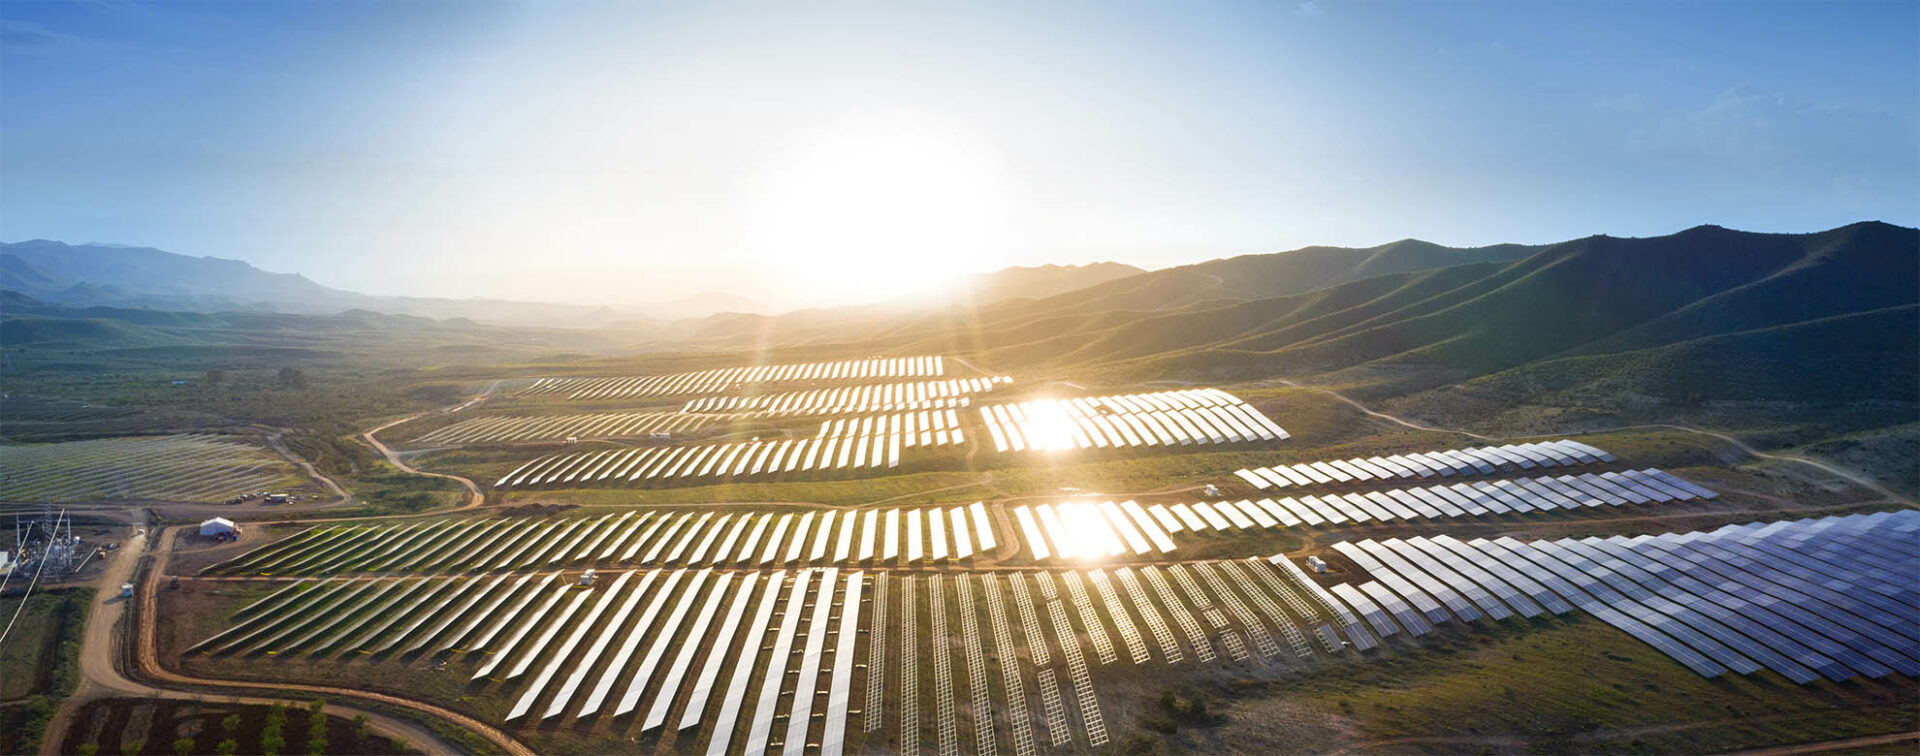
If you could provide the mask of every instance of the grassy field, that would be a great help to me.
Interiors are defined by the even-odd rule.
[[[54,711],[79,683],[79,643],[94,593],[90,589],[65,588],[35,592],[25,603],[24,611],[19,596],[0,597],[0,623],[13,619],[19,610],[18,620],[4,646],[0,646],[0,725],[0,753],[30,753],[39,742]]]
[[[0,650],[0,701],[16,701],[35,695],[66,694],[77,681],[76,648],[64,645],[78,638],[79,629],[84,623],[92,591],[84,589],[37,590],[22,610],[19,596],[0,597],[0,622],[12,619],[19,613],[13,632]]]
[[[1316,711],[1341,724],[1361,751],[1564,753],[1649,753],[1720,752],[1769,744],[1825,740],[1910,729],[1920,712],[1920,693],[1909,680],[1856,681],[1798,686],[1769,673],[1706,680],[1620,631],[1582,614],[1536,625],[1512,621],[1471,633],[1455,632],[1378,663],[1326,671],[1295,682],[1240,684],[1212,692],[1231,702],[1223,709],[1231,721],[1246,726],[1230,743],[1271,733],[1261,725],[1269,709]]]

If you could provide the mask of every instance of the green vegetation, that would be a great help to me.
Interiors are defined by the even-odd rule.
[[[1420,650],[1393,654],[1379,662],[1326,670],[1299,681],[1233,684],[1228,715],[1237,721],[1259,717],[1274,702],[1302,703],[1349,721],[1361,730],[1360,740],[1435,752],[1456,752],[1470,742],[1494,744],[1516,739],[1518,748],[1538,753],[1723,752],[1773,743],[1814,741],[1905,730],[1920,713],[1920,703],[1905,684],[1895,680],[1797,686],[1769,674],[1704,679],[1630,637],[1590,617],[1571,615],[1543,626],[1509,621],[1493,628],[1446,635],[1421,644]]]
[[[150,743],[164,743],[168,752],[228,756],[262,753],[262,741],[270,735],[284,740],[289,725],[303,726],[307,733],[296,752],[311,754],[316,732],[325,732],[326,744],[320,753],[372,756],[410,752],[403,744],[396,746],[384,737],[356,737],[349,721],[324,714],[313,716],[310,705],[299,722],[289,722],[290,711],[284,707],[227,704],[214,701],[187,701],[160,699],[103,698],[87,702],[75,709],[59,753],[144,752]],[[270,724],[280,729],[269,733]]]
[[[79,685],[80,643],[93,594],[90,589],[68,588],[39,591],[29,598],[7,643],[0,650],[0,724],[0,753],[32,752],[37,748],[56,709]],[[19,597],[0,598],[0,618],[12,618],[22,605]]]
[[[259,747],[262,756],[277,756],[285,746],[285,740],[283,730],[287,720],[286,710],[284,706],[276,703],[271,705],[266,716],[266,721],[261,733]]]

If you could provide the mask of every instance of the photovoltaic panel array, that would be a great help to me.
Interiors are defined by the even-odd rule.
[[[712,423],[716,417],[709,415],[666,412],[621,412],[614,413],[520,416],[489,416],[466,419],[421,435],[412,442],[420,444],[463,444],[546,441],[568,438],[615,438],[645,436],[660,433],[668,434],[698,430]]]
[[[1369,575],[1368,582],[1335,584],[1329,594],[1381,636],[1424,634],[1437,624],[1583,610],[1647,643],[1703,677],[1770,670],[1796,683],[1920,674],[1920,579],[1920,554],[1912,547],[1920,535],[1920,511],[1904,511],[1728,526],[1708,532],[1522,542],[1507,537],[1462,541],[1445,536],[1336,543],[1333,548]]]
[[[1564,439],[1550,442],[1400,454],[1343,460],[1323,461],[1238,470],[1235,474],[1249,484],[1261,489],[1459,476],[1490,475],[1499,472],[1615,462],[1616,458],[1607,452],[1579,442]]]
[[[971,396],[991,392],[997,387],[1013,382],[1009,376],[848,386],[746,396],[703,397],[689,401],[681,411],[688,413],[720,413],[758,417],[817,415],[960,408],[968,406]]]
[[[518,393],[523,396],[554,396],[579,400],[610,399],[724,393],[746,385],[830,381],[868,381],[878,379],[937,378],[945,375],[944,358],[937,356],[923,356],[715,369],[655,376],[561,378],[541,378]]]
[[[706,567],[620,571],[583,586],[552,570],[475,576],[300,579],[235,613],[228,628],[192,646],[190,653],[274,663],[278,659],[334,660],[457,669],[469,676],[474,694],[502,697],[505,722],[531,727],[590,719],[636,737],[656,731],[678,751],[842,754],[849,738],[876,731],[871,722],[900,721],[900,752],[916,753],[923,742],[952,753],[1036,753],[1043,737],[1050,746],[1098,748],[1110,740],[1093,677],[1096,666],[1209,663],[1302,667],[1343,652],[1334,615],[1297,575],[1266,559],[1086,571],[969,573],[900,578],[828,568],[735,573]],[[1257,653],[1220,656],[1215,646],[1243,647],[1250,638]],[[1028,709],[1028,686],[1039,691],[1038,709]],[[896,604],[908,622],[885,620]]]
[[[1492,516],[1717,499],[1717,493],[1661,470],[1652,468],[1595,474],[1525,477],[1471,481],[1447,485],[1386,489],[1359,492],[1307,494],[1259,500],[1253,504],[1278,518],[1284,526],[1354,525],[1439,518]]]
[[[0,500],[38,504],[110,499],[143,499],[196,502],[218,502],[242,493],[304,483],[293,466],[265,448],[228,436],[192,434],[135,438],[113,438],[31,445],[0,445]]]
[[[1044,399],[984,406],[978,409],[997,452],[1010,452],[1192,445],[1281,441],[1289,437],[1287,432],[1249,405],[1227,392],[1212,388],[1066,399]]]
[[[842,418],[824,422],[816,436],[700,445],[682,445],[608,449],[541,456],[524,463],[495,482],[495,489],[563,484],[603,484],[675,482],[773,476],[797,472],[850,471],[897,468],[905,451],[966,443],[955,410],[947,409]]]
[[[978,502],[967,506],[824,511],[671,509],[635,510],[592,517],[470,519],[399,525],[345,526],[309,529],[204,569],[203,574],[262,575],[341,575],[380,572],[463,573],[546,568],[647,566],[728,567],[915,565],[995,557],[1001,543],[986,505]]]

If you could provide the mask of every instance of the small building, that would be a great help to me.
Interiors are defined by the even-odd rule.
[[[1202,491],[1207,497],[1218,497],[1220,492],[1217,486],[1213,484],[1207,484]]]
[[[123,598],[132,598],[134,594],[134,584],[130,583],[126,583],[121,586],[120,596]]]
[[[1305,561],[1308,567],[1315,572],[1323,574],[1327,573],[1327,565],[1325,561],[1316,556],[1308,556]]]
[[[595,580],[595,571],[592,569],[587,569],[579,576],[579,586],[592,586]]]
[[[285,493],[273,493],[266,496],[266,502],[272,504],[282,504],[289,502],[289,495]]]
[[[579,437],[575,436],[568,436],[563,439],[563,444],[570,445],[577,444],[579,441]]]
[[[240,530],[233,521],[220,517],[214,517],[202,522],[199,527],[200,536],[207,537],[226,538],[230,539],[238,537]]]

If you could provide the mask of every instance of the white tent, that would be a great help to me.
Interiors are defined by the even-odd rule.
[[[214,517],[202,522],[199,527],[200,535],[209,537],[223,535],[233,536],[239,534],[239,529],[233,521],[219,517]]]

